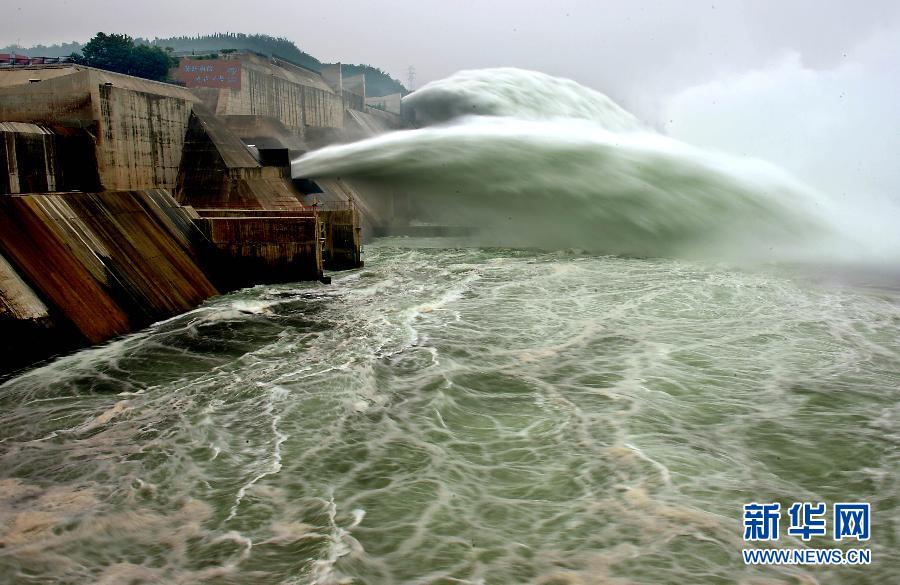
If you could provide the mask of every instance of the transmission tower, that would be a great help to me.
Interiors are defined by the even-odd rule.
[[[408,69],[407,75],[407,79],[408,83],[407,88],[410,92],[414,90],[414,83],[416,76],[416,71],[414,66],[410,65]]]

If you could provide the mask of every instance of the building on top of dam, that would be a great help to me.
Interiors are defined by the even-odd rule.
[[[290,158],[322,145],[364,137],[402,126],[400,116],[366,107],[364,80],[341,78],[339,65],[320,74],[283,61],[248,53],[233,53],[218,59],[183,59],[180,67],[193,67],[194,80],[180,85],[156,82],[70,63],[0,68],[0,268],[0,373],[67,349],[101,341],[189,309],[213,295],[251,284],[323,279],[323,270],[361,267],[361,213],[377,219],[377,212],[350,186],[337,179],[309,182],[291,180]]]
[[[277,57],[269,57],[250,52],[234,52],[220,55],[215,59],[184,56],[172,76],[188,88],[220,119],[247,144],[271,146],[276,145],[298,153],[330,143],[350,140],[403,127],[403,122],[398,113],[377,112],[368,107],[364,75],[343,77],[340,63],[324,67],[321,74]]]

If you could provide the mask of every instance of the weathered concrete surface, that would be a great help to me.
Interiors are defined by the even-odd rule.
[[[361,257],[362,238],[359,215],[351,204],[337,207],[317,209],[317,214],[322,226],[321,230],[324,235],[323,250],[323,264],[326,269],[333,270],[345,270],[361,267],[363,263]]]
[[[0,122],[0,194],[80,190],[85,191],[96,191],[100,187],[94,151],[94,140],[90,133],[84,129],[53,126],[43,126],[18,122]]]
[[[219,286],[231,289],[262,283],[299,281],[320,279],[323,275],[321,246],[319,241],[320,227],[315,212],[295,212],[290,217],[286,211],[268,212],[264,210],[231,210],[225,213],[217,213],[214,209],[210,216],[195,219],[196,224],[214,246],[215,252],[212,269],[217,276]]]
[[[96,343],[192,308],[207,298],[218,293],[200,267],[195,243],[199,237],[187,212],[164,190],[13,196],[0,197],[0,251],[21,276],[48,306],[67,316],[85,341]]]
[[[276,119],[263,116],[255,116],[231,115],[218,117],[234,135],[240,138],[243,143],[263,148],[286,148],[296,153],[308,151],[309,147],[302,137]]]
[[[48,318],[49,314],[47,307],[17,273],[4,256],[0,255],[0,315],[19,320],[36,320]]]
[[[365,111],[365,97],[345,89],[342,92],[342,105],[344,110]]]
[[[316,212],[315,208],[306,208],[299,210],[278,210],[243,208],[191,208],[197,214],[195,218],[241,218],[249,217],[258,218],[292,218],[301,217],[305,218],[314,217]]]
[[[48,66],[48,67],[0,70],[0,121],[35,123],[44,125],[63,124],[75,127],[96,127],[96,122],[91,105],[91,75],[89,71],[70,67]],[[28,78],[44,79],[38,83],[29,83]]]
[[[107,190],[163,188],[174,189],[184,137],[195,96],[184,88],[81,66],[65,65],[29,67],[19,70],[0,70],[0,120],[87,129],[95,136],[97,165],[102,187]],[[42,79],[36,83],[30,83],[27,79]]]
[[[101,131],[98,137],[98,160],[102,184],[107,190],[161,188],[173,189],[177,177],[185,133],[193,104],[185,99],[121,88],[114,85],[98,85],[95,105]]]
[[[312,72],[265,60],[241,69],[248,77],[239,95],[194,93],[178,87],[72,65],[0,71],[0,123],[0,177],[0,373],[26,360],[89,343],[97,343],[189,309],[218,292],[260,283],[321,279],[323,272],[323,245],[330,269],[360,266],[359,217],[346,203],[358,195],[338,180],[330,188],[334,200],[345,206],[318,210],[305,207],[287,169],[287,149],[306,146],[302,138],[308,128],[339,130],[344,122],[343,97]],[[256,139],[275,138],[258,149],[260,163],[228,125],[229,119],[245,133],[260,132]],[[201,100],[225,112],[221,117],[204,107]],[[271,66],[287,72],[272,79]],[[197,214],[190,206],[216,209]],[[175,187],[180,206],[167,191]],[[54,193],[60,190],[84,190],[80,193]]]
[[[55,353],[78,347],[81,338],[72,325],[61,315],[51,314],[51,310],[28,285],[4,256],[0,255],[0,377],[3,373],[25,366]]]
[[[198,208],[249,208],[272,209],[302,209],[302,205],[288,178],[285,170],[273,167],[264,167],[255,160],[246,147],[221,121],[202,106],[197,106],[191,117],[185,140],[184,152],[175,190],[176,197],[180,203]]]
[[[277,218],[317,217],[319,225],[319,237],[321,246],[322,268],[330,270],[346,270],[363,266],[361,258],[361,228],[358,213],[352,204],[339,202],[328,204],[322,204],[309,207],[301,212],[288,210],[228,209],[196,209],[197,214],[203,218]]]
[[[0,118],[5,120],[40,123],[63,123],[80,118],[90,124],[97,121],[92,104],[91,93],[97,91],[98,86],[108,84],[123,89],[194,102],[198,99],[191,91],[181,87],[79,65],[66,64],[62,65],[45,65],[11,69],[0,69]],[[32,79],[41,81],[32,84]]]
[[[342,79],[342,89],[359,96],[365,101],[366,95],[366,91],[365,74],[358,74],[351,76],[344,76]]]
[[[59,77],[71,75],[73,71],[80,70],[75,64],[60,64],[52,66],[41,66],[37,68],[29,67],[17,67],[8,69],[4,69],[4,74],[0,79],[0,87],[6,87],[18,85],[26,85],[30,83],[32,79],[38,79],[47,80]],[[34,74],[35,69],[41,73]]]
[[[196,95],[218,116],[262,116],[276,119],[302,136],[306,127],[341,127],[343,123],[343,103],[341,95],[333,90],[319,74],[277,59],[266,58],[253,54],[243,53],[232,56],[241,60],[241,89],[194,89]]]
[[[323,66],[320,73],[323,79],[328,85],[337,95],[341,95],[343,91],[342,78],[342,66],[340,62]]]
[[[0,194],[52,191],[57,190],[56,153],[53,134],[50,130],[37,125],[13,122],[0,122],[0,136],[2,143],[0,150],[0,189]]]

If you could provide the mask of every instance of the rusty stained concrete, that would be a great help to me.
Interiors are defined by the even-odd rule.
[[[304,207],[286,168],[260,165],[222,119],[203,107],[197,96],[183,88],[77,66],[54,66],[0,73],[0,120],[36,125],[28,128],[9,126],[14,152],[40,135],[41,156],[24,155],[40,173],[26,172],[26,176],[47,176],[24,187],[29,190],[78,189],[85,193],[0,195],[0,252],[5,260],[0,285],[0,340],[24,339],[21,344],[0,343],[0,372],[12,368],[16,358],[39,358],[88,343],[97,343],[189,309],[218,292],[259,283],[322,279],[323,265],[322,237],[328,244],[329,267],[351,267],[359,257],[359,248],[340,253],[336,248],[359,241],[353,218],[331,217]],[[272,85],[259,81],[254,113],[241,121],[266,119],[292,132],[282,120],[286,116],[295,123],[341,124],[344,118],[340,97],[327,87],[275,88],[283,79]],[[178,200],[189,206],[246,209],[236,215],[211,212],[195,213],[191,207],[180,207],[165,188],[177,186]],[[74,163],[50,172],[51,160]],[[287,112],[281,106],[311,108],[310,112]],[[23,76],[43,78],[39,83],[22,83]],[[349,191],[339,188],[334,194],[343,201]],[[84,174],[72,173],[73,166],[94,172]],[[23,176],[16,162],[16,181]]]
[[[55,315],[51,315],[50,309],[18,273],[5,257],[0,254],[0,374],[34,362],[55,352],[77,347],[77,335],[72,328],[63,322],[61,326]]]
[[[0,255],[0,318],[6,317],[19,320],[39,320],[49,317],[48,308],[18,274],[4,256]]]
[[[228,214],[211,210],[210,216],[195,218],[195,223],[211,243],[215,250],[210,265],[220,287],[229,289],[249,286],[263,282],[289,282],[299,280],[317,280],[323,277],[322,249],[319,241],[320,223],[314,211],[302,211],[291,213],[284,211],[268,212],[264,210],[232,210]]]
[[[0,197],[0,252],[47,305],[66,317],[87,342],[96,343],[190,309],[218,292],[199,265],[199,252],[195,247],[199,234],[190,234],[195,229],[188,214],[163,190],[56,194]]]
[[[363,267],[363,262],[361,257],[362,243],[361,227],[358,213],[352,203],[345,206],[321,209],[316,212],[322,227],[322,231],[324,235],[323,250],[323,266],[330,270],[345,270]]]

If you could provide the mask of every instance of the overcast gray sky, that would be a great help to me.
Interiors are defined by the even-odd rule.
[[[605,92],[634,110],[648,110],[658,97],[726,73],[767,66],[786,51],[795,50],[808,67],[831,67],[858,43],[878,30],[900,23],[900,1],[749,0],[745,1],[645,1],[421,0],[415,1],[325,0],[317,2],[286,0],[263,2],[222,0],[154,1],[92,0],[5,0],[0,21],[0,46],[15,42],[25,46],[75,40],[84,41],[98,31],[126,33],[147,38],[220,32],[265,33],[290,38],[302,49],[326,61],[365,62],[379,66],[405,82],[408,65],[417,67],[417,86],[461,69],[504,65],[535,69],[571,78]]]

